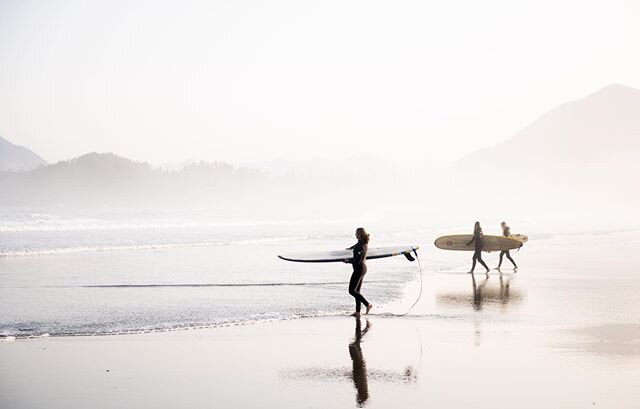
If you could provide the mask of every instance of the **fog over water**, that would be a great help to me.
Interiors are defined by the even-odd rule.
[[[126,82],[118,73],[100,71],[98,77],[111,80],[114,94],[106,95],[102,84],[88,100],[101,101],[74,122],[50,121],[50,127],[24,122],[25,103],[10,105],[11,121],[0,116],[0,277],[3,297],[11,307],[0,323],[0,333],[7,336],[24,336],[151,331],[341,313],[350,308],[349,298],[344,296],[345,266],[314,266],[301,276],[302,267],[281,262],[275,256],[286,251],[343,248],[352,244],[354,227],[365,226],[372,232],[375,245],[420,245],[430,255],[436,235],[470,232],[474,221],[482,221],[486,234],[500,234],[499,223],[506,219],[516,233],[528,233],[533,243],[557,238],[634,231],[640,227],[640,193],[640,90],[623,83],[601,83],[594,74],[579,87],[557,90],[547,86],[546,106],[525,91],[509,90],[510,76],[490,98],[473,86],[484,69],[463,81],[470,88],[448,87],[418,80],[414,71],[392,88],[381,85],[376,99],[364,82],[349,83],[329,68],[319,83],[300,77],[303,73],[317,73],[316,58],[298,61],[290,82],[269,82],[293,72],[267,64],[257,73],[246,61],[292,61],[287,51],[294,43],[271,41],[291,36],[276,33],[259,47],[250,46],[258,33],[250,30],[243,41],[233,29],[228,44],[221,40],[210,46],[230,58],[219,67],[233,86],[204,103],[202,91],[215,89],[219,79],[212,73],[185,106],[202,103],[189,115],[168,96],[177,89],[161,91],[152,103],[143,95],[148,83],[122,91]],[[396,259],[375,263],[386,274],[372,279],[368,287],[380,304],[407,306],[416,278],[415,265]],[[365,46],[380,37],[359,38],[338,19],[336,29],[351,40],[361,39],[365,52],[343,68],[350,73],[375,55]],[[446,271],[462,268],[467,259],[448,255],[429,259],[427,270]],[[90,124],[94,111],[117,95],[129,95],[128,103],[105,110],[115,115]],[[485,71],[500,66],[511,40],[496,45],[497,57],[482,56]],[[63,113],[78,105],[77,92],[84,89],[67,82],[69,99],[60,102]],[[47,26],[53,36],[42,46],[49,52],[60,48],[63,29]],[[7,14],[38,22],[43,16],[12,4]],[[171,10],[164,5],[143,23],[154,33],[159,16]],[[382,84],[396,65],[372,64]],[[27,54],[12,60],[7,70],[18,72],[29,61]],[[89,19],[69,31],[87,31],[102,39],[102,27],[83,27]],[[14,24],[7,29],[13,39],[34,37]],[[147,63],[134,58],[128,69],[142,76]],[[124,22],[109,40],[117,44],[130,23]],[[440,303],[455,303],[460,294],[437,295]],[[400,89],[424,91],[425,103],[413,92],[397,99]],[[248,52],[246,56],[229,57],[235,43]],[[38,104],[33,117],[48,118],[51,113]],[[25,78],[18,74],[8,88],[13,93]],[[310,291],[321,302],[309,307],[304,301]],[[124,53],[129,55],[148,41],[145,36]],[[175,72],[181,72],[194,61],[186,56]],[[144,101],[139,115],[134,115],[130,103]],[[235,63],[244,61],[245,72],[231,73]],[[371,9],[371,17],[385,15],[379,5]],[[246,13],[231,6],[220,15]],[[14,46],[2,43],[2,49],[15,56]],[[345,57],[349,42],[335,52]],[[501,119],[494,115],[497,108],[506,106]],[[612,15],[627,10],[623,1]],[[46,145],[34,132],[52,139]],[[176,129],[177,118],[183,118],[184,128]],[[306,95],[299,84],[311,84]],[[383,42],[380,50],[396,50]],[[305,29],[301,38],[316,35]],[[633,75],[621,75],[635,85]],[[159,56],[152,47],[148,58]],[[76,73],[87,83],[86,72]],[[416,68],[427,62],[420,56]],[[97,62],[89,57],[87,69]],[[27,95],[38,94],[31,85]]]
[[[175,169],[160,168],[112,154],[92,154],[22,172],[0,171],[1,205],[10,211],[54,214],[61,217],[90,216],[99,218],[131,214],[134,221],[139,217],[195,222],[221,222],[301,220],[367,220],[371,221],[408,220],[426,226],[468,224],[476,219],[492,220],[507,219],[533,223],[547,227],[559,222],[566,228],[576,223],[597,228],[635,226],[638,222],[636,209],[640,202],[640,196],[635,188],[640,182],[640,166],[635,159],[640,155],[640,91],[623,85],[610,85],[593,93],[550,110],[507,141],[487,147],[448,165],[414,160],[401,161],[363,155],[349,159],[283,160],[254,162],[243,165],[201,162],[188,164]]]

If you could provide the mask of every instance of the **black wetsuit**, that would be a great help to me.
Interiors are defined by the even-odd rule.
[[[364,304],[367,308],[369,305],[368,301],[359,293],[362,285],[363,279],[367,271],[367,267],[365,262],[368,245],[364,242],[360,241],[353,246],[352,245],[353,253],[353,260],[352,258],[353,271],[349,285],[349,294],[355,298],[356,304],[356,312],[360,312],[361,308],[361,304]]]
[[[518,268],[515,262],[510,255],[509,249],[505,251],[501,251],[499,258],[499,263],[498,267],[499,269],[502,263],[503,259],[503,258],[506,254],[507,259],[513,264],[514,268]],[[506,237],[510,237],[511,235],[509,226],[505,226],[503,230],[503,236]]]
[[[484,266],[486,270],[490,270],[489,269],[486,264],[482,259],[481,255],[483,248],[483,236],[482,229],[476,229],[474,233],[472,240],[468,244],[474,243],[474,249],[475,249],[472,260],[472,267],[471,272],[475,271],[476,261],[477,261]]]

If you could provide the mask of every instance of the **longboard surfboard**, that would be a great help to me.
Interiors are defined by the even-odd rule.
[[[525,235],[523,240],[501,236],[483,235],[483,252],[503,251],[521,248],[527,239]],[[462,235],[451,235],[439,237],[434,243],[436,247],[446,250],[465,251],[475,251],[475,243],[468,244],[474,236],[470,234],[464,234]]]
[[[512,238],[522,242],[523,244],[527,242],[528,241],[528,237],[527,235],[519,234],[514,234],[510,236]]]
[[[329,262],[340,262],[353,259],[353,252],[350,250],[337,250],[335,251],[314,252],[277,255],[281,259],[296,262],[318,263]],[[377,247],[368,249],[366,259],[377,259],[401,255],[405,255],[409,260],[413,261],[411,253],[419,249],[419,246],[399,246],[395,247]]]

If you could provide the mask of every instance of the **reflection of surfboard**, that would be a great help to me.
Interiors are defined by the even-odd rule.
[[[452,235],[440,237],[434,242],[435,246],[441,249],[447,250],[468,251],[475,251],[475,243],[468,244],[473,237],[471,234],[465,234],[463,235]],[[483,235],[483,251],[487,252],[508,250],[520,248],[523,244],[523,242],[512,238],[501,236]]]
[[[347,259],[352,259],[354,253],[350,250],[340,250],[336,251],[315,252],[303,253],[299,253],[283,255],[278,255],[279,258],[289,261],[302,262],[341,262]],[[417,246],[399,246],[395,247],[388,247],[368,248],[366,259],[373,259],[389,257],[400,255],[405,255],[409,260],[414,261],[410,254],[420,248]]]

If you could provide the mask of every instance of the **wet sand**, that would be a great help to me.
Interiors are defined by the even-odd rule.
[[[639,233],[630,232],[593,236],[577,236],[569,243],[562,238],[529,243],[528,247],[514,256],[522,267],[515,275],[511,269],[472,276],[464,274],[468,256],[426,250],[422,255],[423,264],[428,265],[430,257],[452,257],[452,269],[425,273],[423,298],[409,316],[373,315],[367,318],[335,317],[293,320],[242,326],[136,335],[44,338],[0,343],[0,403],[6,408],[144,408],[203,407],[236,408],[365,407],[538,408],[637,408],[640,401],[640,279],[629,261],[640,243]],[[391,306],[385,311],[401,311],[404,305]],[[494,267],[496,255],[487,256],[490,266]]]

